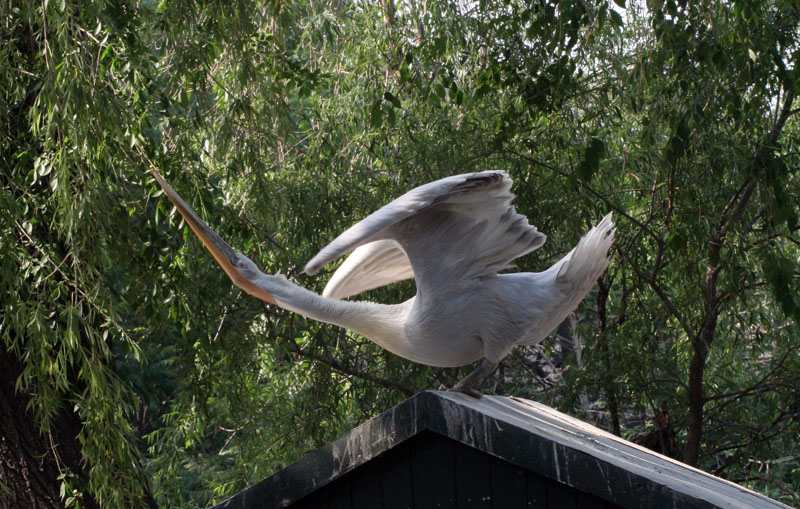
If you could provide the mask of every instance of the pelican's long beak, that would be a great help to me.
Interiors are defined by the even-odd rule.
[[[265,290],[257,285],[238,270],[237,265],[238,256],[231,246],[202,221],[191,208],[167,183],[155,168],[151,167],[150,171],[190,227],[225,272],[237,286],[254,296],[269,303],[276,304],[274,297]]]

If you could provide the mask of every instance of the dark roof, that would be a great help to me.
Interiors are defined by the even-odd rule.
[[[403,442],[424,432],[433,432],[563,484],[623,507],[678,507],[783,508],[788,507],[752,491],[631,443],[539,403],[512,397],[485,396],[477,399],[459,393],[426,391],[419,393],[397,406],[368,421],[340,438],[307,455],[276,474],[246,489],[220,504],[217,508],[283,507],[297,501]]]

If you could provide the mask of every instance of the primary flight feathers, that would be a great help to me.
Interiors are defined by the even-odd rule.
[[[355,295],[363,291],[414,276],[418,285],[425,285],[427,277],[484,277],[508,268],[511,261],[540,247],[547,237],[529,224],[524,216],[517,214],[512,204],[511,181],[505,172],[490,171],[449,177],[418,187],[394,200],[347,230],[320,251],[305,267],[306,272],[313,275],[325,265],[356,248],[331,279],[323,294],[340,298]]]

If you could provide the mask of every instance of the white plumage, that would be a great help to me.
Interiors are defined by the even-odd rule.
[[[500,274],[515,259],[540,247],[547,238],[512,207],[511,179],[504,172],[494,171],[451,176],[419,187],[399,197],[342,233],[306,264],[306,273],[314,274],[327,264],[352,251],[330,280],[321,296],[288,282],[282,275],[265,275],[246,256],[236,253],[205,225],[153,169],[154,174],[180,212],[236,285],[261,299],[316,320],[343,326],[360,334],[399,356],[430,366],[458,367],[483,359],[481,365],[453,389],[478,395],[477,386],[516,345],[533,345],[544,339],[580,302],[609,265],[607,254],[613,241],[614,227],[610,214],[584,236],[572,251],[545,272]],[[418,294],[404,303],[393,305],[339,300],[371,289],[414,276]]]

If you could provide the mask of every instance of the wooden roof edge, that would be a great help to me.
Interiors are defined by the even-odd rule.
[[[454,439],[571,486],[622,506],[759,508],[769,509],[790,507],[758,493],[630,442],[542,404],[515,397],[491,396],[477,399],[458,393],[438,393],[442,410],[430,412],[429,427]],[[471,422],[466,427],[463,420],[467,414]]]
[[[789,507],[764,496],[634,444],[539,403],[514,397],[486,396],[480,399],[453,392],[425,391],[415,395],[326,445],[308,454],[270,477],[238,493],[215,507],[222,509],[287,506],[424,430],[432,431],[578,489],[625,507],[671,507],[784,508]]]
[[[271,476],[245,489],[214,507],[214,509],[235,509],[257,507],[285,507],[352,470],[396,445],[427,429],[427,411],[431,393],[423,391],[362,424],[335,440],[313,451]]]

